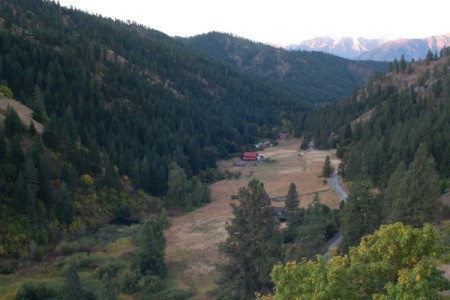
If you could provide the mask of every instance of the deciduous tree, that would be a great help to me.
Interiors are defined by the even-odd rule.
[[[277,264],[270,275],[275,284],[275,295],[259,298],[276,300],[287,299],[439,299],[438,291],[449,286],[448,282],[437,268],[439,264],[439,254],[443,252],[438,242],[442,239],[441,233],[431,225],[427,224],[422,228],[415,228],[399,223],[388,225],[383,225],[374,234],[363,237],[358,247],[351,248],[348,256],[334,256],[327,262],[320,256],[317,261],[290,262],[285,265]]]

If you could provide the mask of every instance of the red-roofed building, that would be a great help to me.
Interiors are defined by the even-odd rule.
[[[258,157],[258,153],[256,152],[244,152],[242,160],[243,159],[245,161],[257,161]]]

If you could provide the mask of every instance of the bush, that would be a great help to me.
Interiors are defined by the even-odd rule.
[[[109,257],[94,273],[97,278],[100,279],[105,275],[103,274],[108,274],[110,278],[112,278],[116,277],[119,272],[126,266],[125,262],[117,258],[113,257]]]
[[[165,281],[158,276],[150,275],[146,275],[144,276],[143,276],[138,280],[137,287],[140,291],[146,294],[154,294],[163,291],[165,288]]]
[[[13,299],[18,300],[41,299],[45,299],[56,298],[58,294],[57,290],[55,290],[49,287],[42,283],[29,282],[25,282],[20,288],[16,294],[15,298]]]
[[[187,299],[193,296],[194,294],[193,292],[189,291],[183,291],[175,289],[168,289],[161,292],[154,294],[149,295],[145,295],[143,296],[143,300],[182,300]]]

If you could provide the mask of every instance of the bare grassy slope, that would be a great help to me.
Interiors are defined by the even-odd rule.
[[[32,121],[36,130],[39,134],[43,134],[44,127],[42,124],[32,119],[32,110],[26,106],[15,100],[10,99],[3,97],[0,100],[0,126],[3,126],[4,120],[4,115],[6,111],[8,106],[14,109],[18,114],[23,124],[28,128],[28,127]]]

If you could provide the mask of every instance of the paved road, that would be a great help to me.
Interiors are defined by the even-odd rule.
[[[340,180],[341,176],[336,173],[333,173],[328,180],[331,185],[333,189],[338,195],[340,199],[340,200],[345,202],[348,196],[348,194],[343,188],[340,184]]]
[[[333,189],[338,195],[340,199],[340,200],[345,202],[348,196],[348,194],[343,188],[340,183],[340,178],[341,176],[336,173],[333,173],[328,180],[331,185]],[[323,256],[325,260],[329,260],[331,250],[339,245],[342,240],[342,234],[343,233],[339,232],[333,236],[328,242],[326,246],[326,251]]]

